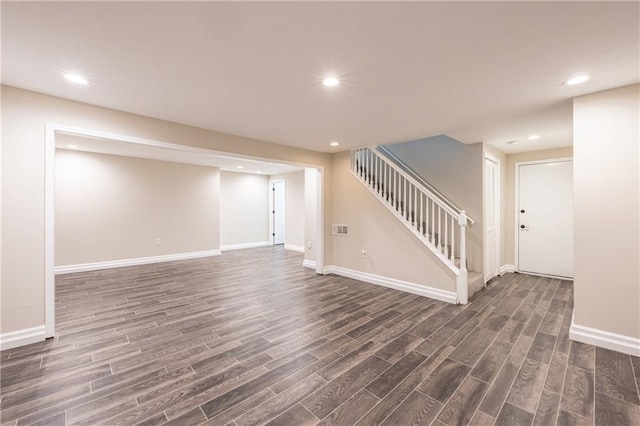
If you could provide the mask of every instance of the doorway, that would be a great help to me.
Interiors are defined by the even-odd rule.
[[[516,202],[516,233],[517,239],[516,268],[519,272],[573,279],[573,164],[571,159],[560,159],[516,164]]]
[[[181,153],[196,153],[204,156],[211,155],[218,156],[225,159],[235,159],[240,158],[249,161],[271,163],[272,159],[242,155],[236,155],[230,156],[229,153],[200,148],[187,145],[182,145],[125,135],[48,122],[47,121],[45,133],[45,246],[44,260],[45,270],[44,282],[45,298],[44,302],[45,314],[44,338],[55,337],[55,310],[56,306],[55,291],[55,277],[56,273],[55,258],[55,168],[56,136],[62,134],[109,141],[115,141],[140,147],[149,146]],[[323,239],[324,219],[324,168],[321,166],[289,162],[289,165],[303,167],[314,173],[315,179],[313,183],[315,203],[313,204],[314,226],[309,236],[314,239],[313,243],[315,258],[313,266],[317,274],[322,274],[324,269],[324,243]]]
[[[500,268],[500,189],[500,163],[498,159],[485,153],[484,170],[484,221],[485,225],[484,252],[484,278],[485,282],[498,275]]]
[[[271,215],[270,222],[271,245],[278,245],[285,244],[286,238],[286,195],[285,180],[270,181],[270,211]]]

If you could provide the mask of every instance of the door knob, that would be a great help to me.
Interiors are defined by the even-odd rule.
[[[528,231],[529,229],[530,228],[524,225],[520,225],[520,228],[525,231]]]
[[[520,225],[520,228],[525,229],[526,228],[525,225]]]

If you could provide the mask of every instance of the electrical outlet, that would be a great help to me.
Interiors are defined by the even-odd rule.
[[[365,257],[366,259],[367,255],[367,251],[364,247],[363,249],[362,247],[361,252],[362,257]]]
[[[160,239],[158,238],[156,239],[155,240],[155,245],[158,246],[160,245]]]

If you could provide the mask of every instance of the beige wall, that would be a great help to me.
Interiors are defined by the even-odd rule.
[[[640,165],[640,85],[634,85],[579,97],[574,99],[574,243],[575,251],[574,324],[640,339]]]
[[[269,176],[269,181],[280,180],[284,180],[284,188],[285,196],[284,205],[285,211],[284,215],[285,221],[285,244],[300,247],[304,247],[305,234],[304,219],[305,215],[304,178],[304,169],[300,171]]]
[[[58,149],[56,153],[55,208],[55,265],[59,266],[212,250],[219,249],[219,172],[217,168],[198,166]],[[160,245],[155,246],[155,239],[160,239]]]
[[[318,211],[317,207],[318,199],[318,187],[317,182],[319,178],[319,170],[305,167],[304,174],[304,191],[305,213],[304,221],[305,249],[305,260],[316,261],[316,247],[314,239],[309,236],[317,234],[318,220]],[[325,227],[328,227],[330,232],[329,222],[325,221]],[[325,181],[325,185],[329,184]]]
[[[551,149],[506,155],[506,180],[505,193],[506,205],[504,226],[506,251],[503,257],[504,264],[509,265],[515,265],[515,234],[516,230],[515,215],[515,171],[516,163],[569,157],[573,157],[573,151],[572,147],[564,147],[566,148]]]
[[[349,236],[333,236],[333,258],[325,263],[359,271],[424,285],[448,291],[455,291],[455,275],[427,248],[349,172],[350,157],[348,152],[333,155],[332,180],[333,209],[332,216],[334,224],[347,224],[349,228]],[[367,249],[367,258],[361,255],[361,249]]]
[[[245,138],[62,99],[6,86],[1,86],[2,128],[2,268],[1,285],[2,297],[0,334],[43,325],[44,320],[45,186],[45,123],[50,122],[186,145],[304,165],[323,167],[326,180],[330,182],[331,166],[330,155]],[[331,206],[329,192],[330,185],[325,185],[324,200],[325,216],[329,217]],[[325,254],[330,252],[330,230],[325,232]]]
[[[268,218],[269,196],[268,177],[260,175],[222,171],[220,175],[220,243],[223,250],[229,245],[264,242],[269,242],[268,229]]]
[[[483,198],[482,194],[483,186],[483,143],[466,145],[445,136],[440,136],[421,140],[385,146],[436,189],[461,209],[465,209],[467,214],[477,222],[467,230],[467,250],[468,266],[471,271],[483,272]]]

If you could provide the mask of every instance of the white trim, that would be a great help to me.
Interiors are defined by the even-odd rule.
[[[515,204],[514,214],[514,272],[520,272],[519,267],[519,213],[520,209],[519,204],[519,167],[523,165],[542,164],[554,162],[560,162],[573,161],[573,157],[561,157],[555,158],[538,160],[518,162],[515,163],[514,187],[514,206]]]
[[[502,180],[501,176],[502,172],[502,163],[499,158],[496,157],[485,151],[484,153],[483,170],[483,204],[485,204],[483,215],[483,239],[485,242],[483,249],[485,257],[488,252],[486,245],[488,244],[487,233],[487,216],[485,198],[486,200],[486,182],[484,181],[486,174],[485,168],[486,164],[486,159],[496,164],[497,167],[496,204],[494,208],[497,218],[496,222],[495,237],[496,242],[495,253],[496,257],[494,266],[497,273],[492,275],[490,274],[484,273],[484,282],[486,283],[492,278],[500,273],[501,246],[502,226],[502,212],[501,205],[503,197],[502,190]],[[486,263],[483,258],[483,268]]]
[[[126,259],[71,265],[59,266],[55,267],[55,274],[62,274],[115,268],[164,262],[171,261],[191,259],[221,255],[221,250],[209,250],[207,251],[192,252],[137,258]]]
[[[333,274],[342,276],[373,284],[390,288],[450,303],[455,304],[457,300],[455,292],[442,290],[419,284],[381,276],[332,265],[329,265],[324,268],[324,274]]]
[[[252,248],[262,247],[271,245],[270,241],[265,241],[235,244],[221,245],[220,250],[221,252],[236,250]]]
[[[572,318],[569,334],[569,338],[576,341],[636,356],[640,356],[640,339],[622,335],[575,324]]]
[[[500,275],[504,274],[505,273],[513,273],[515,272],[515,268],[514,265],[509,264],[505,264],[500,267],[499,270]]]
[[[316,266],[316,261],[307,259],[304,259],[302,263],[302,266],[307,268],[314,269],[315,271],[317,264]]]
[[[54,257],[55,249],[55,151],[55,131],[58,126],[51,123],[46,123],[45,130],[45,222],[45,226],[44,243],[45,247],[44,258],[45,325],[45,337],[54,337],[55,329],[55,261]]]
[[[316,274],[322,274],[324,269],[324,168],[321,167],[316,169],[316,233],[315,249],[316,265]]]
[[[285,249],[288,250],[304,253],[305,253],[305,249],[304,246],[302,246],[290,244],[285,243],[284,246]]]
[[[0,350],[4,351],[5,350],[29,344],[40,342],[46,339],[45,325],[31,328],[0,334]]]

